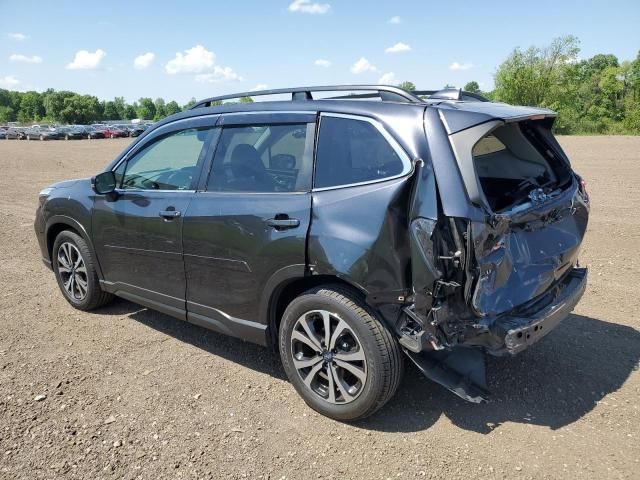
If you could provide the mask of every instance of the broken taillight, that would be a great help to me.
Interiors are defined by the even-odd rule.
[[[579,184],[579,190],[581,194],[587,203],[589,200],[589,196],[586,188],[587,186],[587,182],[580,176],[578,176]]]

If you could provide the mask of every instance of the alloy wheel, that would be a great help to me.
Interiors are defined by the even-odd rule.
[[[57,262],[58,272],[64,288],[69,297],[77,301],[82,301],[86,297],[88,289],[88,279],[86,266],[78,248],[73,244],[69,242],[63,242],[58,249]]]
[[[363,390],[367,379],[367,363],[362,345],[353,329],[336,314],[323,310],[312,310],[302,315],[295,323],[291,337],[291,353],[294,367],[307,388],[327,402],[334,404],[346,404],[355,400]]]

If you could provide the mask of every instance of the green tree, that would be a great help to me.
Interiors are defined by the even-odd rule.
[[[165,109],[166,115],[168,116],[172,115],[181,111],[180,107],[176,101],[171,101],[166,104]]]
[[[558,88],[562,83],[562,77],[572,64],[576,63],[579,50],[579,43],[577,38],[573,36],[566,36],[554,39],[549,46],[541,48],[533,46],[524,51],[517,47],[510,55],[498,68],[495,75],[495,95],[498,100],[515,104],[537,106],[547,106],[557,100],[562,91]]]
[[[152,99],[147,97],[144,97],[139,99],[137,108],[136,109],[137,117],[141,119],[152,120],[155,116],[156,112],[156,108],[154,103]]]
[[[0,105],[0,123],[4,123],[11,122],[16,120],[16,116],[15,112],[12,107],[4,105]]]
[[[466,83],[462,90],[464,90],[469,92],[478,94],[482,93],[480,89],[479,84],[475,81],[471,81],[467,83]]]
[[[137,118],[137,103],[135,103],[132,105],[127,104],[125,107],[125,113],[124,118],[131,120]]]
[[[397,86],[407,91],[412,91],[416,90],[416,87],[414,83],[410,81],[404,81]]]
[[[115,118],[122,119],[127,119],[127,105],[125,101],[124,97],[115,97],[113,101],[115,109],[117,113]]]
[[[103,116],[105,120],[123,119],[123,118],[119,113],[116,103],[113,101],[105,101],[103,109]]]
[[[195,97],[193,97],[183,106],[183,110],[187,110],[191,108],[196,102],[196,101]]]
[[[156,122],[157,121],[167,116],[166,109],[166,105],[164,99],[160,98],[157,98],[154,103],[155,109],[155,114],[153,118]]]
[[[45,116],[45,110],[42,95],[35,91],[30,91],[23,94],[20,101],[20,108],[17,115],[18,116],[18,120],[25,123],[39,120]]]
[[[75,95],[64,99],[64,106],[61,112],[61,119],[64,123],[73,124],[87,124],[100,118],[102,114],[99,101],[95,96],[85,95]]]

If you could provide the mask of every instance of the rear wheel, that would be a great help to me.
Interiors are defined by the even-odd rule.
[[[384,405],[394,394],[400,382],[403,369],[403,358],[399,345],[394,337],[378,318],[354,292],[341,286],[329,286],[314,289],[294,299],[284,312],[279,334],[280,353],[284,368],[291,383],[309,406],[324,415],[338,420],[353,421],[367,417]]]
[[[91,310],[104,305],[114,297],[101,289],[92,253],[84,239],[72,231],[63,231],[56,238],[52,251],[52,262],[57,281],[60,289],[68,302],[74,307],[81,310]]]

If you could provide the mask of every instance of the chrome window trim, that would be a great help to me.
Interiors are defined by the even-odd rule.
[[[403,164],[403,169],[401,173],[387,177],[348,184],[344,184],[327,187],[312,188],[312,192],[318,192],[339,189],[379,183],[401,178],[413,173],[414,166],[410,157],[397,141],[386,129],[382,123],[372,118],[360,115],[346,114],[327,112],[321,112],[317,137],[316,154],[314,160],[314,165],[317,169],[317,146],[319,146],[320,134],[322,123],[322,117],[328,117],[341,118],[367,122],[375,127],[377,131],[381,134],[399,157]]]
[[[130,189],[122,188],[116,188],[115,191],[120,194],[135,193],[145,192],[170,193],[195,193],[197,190],[192,189],[188,190],[177,189],[173,190],[169,189],[146,189],[134,188]]]

